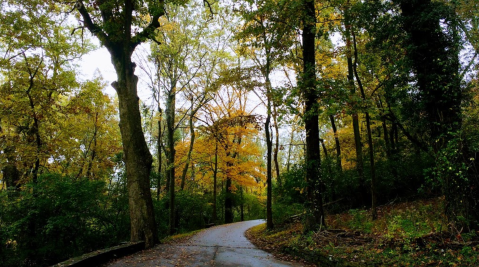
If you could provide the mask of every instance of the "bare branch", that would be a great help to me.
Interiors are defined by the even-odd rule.
[[[139,33],[132,38],[132,50],[133,50],[141,43],[148,39],[153,41],[158,44],[160,43],[155,39],[153,35],[156,29],[160,27],[161,26],[159,20],[164,14],[165,16],[165,5],[164,7],[165,2],[166,1],[162,0],[160,1],[159,2],[159,7],[156,12],[153,16],[151,21],[149,25],[146,27]]]
[[[90,15],[86,9],[84,5],[82,0],[78,0],[75,5],[75,6],[83,18],[85,27],[87,27],[91,33],[97,37],[103,45],[104,45],[108,48],[110,48],[110,42],[107,35],[105,33],[101,28],[101,27],[93,22]]]

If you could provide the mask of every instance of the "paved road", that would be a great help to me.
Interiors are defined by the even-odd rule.
[[[251,227],[264,223],[264,220],[254,220],[213,227],[205,230],[193,237],[187,242],[181,244],[171,245],[159,245],[155,247],[121,259],[109,264],[108,267],[116,267],[135,266],[139,267],[182,266],[188,267],[193,266],[213,266],[217,267],[230,266],[246,267],[287,266],[301,266],[296,264],[281,261],[274,259],[272,255],[256,248],[247,239],[244,235],[244,232]]]

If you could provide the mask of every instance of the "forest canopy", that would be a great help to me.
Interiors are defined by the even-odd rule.
[[[397,200],[440,198],[445,231],[467,233],[479,232],[479,85],[478,81],[479,23],[479,2],[475,0],[394,0],[374,1],[254,0],[230,1],[208,0],[173,1],[127,0],[79,0],[75,2],[55,0],[0,0],[0,261],[7,266],[47,266],[68,258],[125,241],[145,241],[150,248],[167,235],[199,229],[212,225],[265,217],[269,231],[299,217],[305,233],[328,228],[327,215],[367,208],[367,216],[373,221],[380,217],[377,207]],[[102,48],[115,71],[115,80],[108,84],[98,71],[94,77],[86,77],[80,65],[85,55]]]

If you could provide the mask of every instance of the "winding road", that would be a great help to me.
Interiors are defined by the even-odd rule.
[[[142,251],[127,257],[119,259],[106,266],[111,267],[122,267],[131,266],[144,267],[183,266],[187,267],[194,266],[214,266],[218,267],[227,266],[263,267],[270,266],[278,267],[287,266],[302,266],[297,264],[277,260],[270,254],[258,249],[244,236],[244,232],[251,227],[264,223],[262,220],[249,221],[217,226],[204,230],[199,233],[186,242],[178,244],[164,244],[156,246],[151,249]]]

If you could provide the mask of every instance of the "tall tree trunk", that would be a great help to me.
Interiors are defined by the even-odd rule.
[[[267,229],[273,229],[274,225],[273,226],[272,215],[272,160],[272,142],[270,134],[270,126],[271,114],[268,112],[265,124],[265,132],[267,148],[267,198],[266,213],[266,217]],[[269,111],[271,111],[271,103],[270,98],[268,95],[267,105]]]
[[[270,67],[269,54],[267,51],[266,67],[265,65],[266,71],[265,70],[266,86],[267,108],[267,117],[265,123],[265,134],[267,149],[267,192],[266,215],[266,219],[267,229],[271,230],[274,227],[272,217],[272,139],[270,129],[272,109],[271,100],[272,96],[272,92],[271,83],[269,78],[270,72]]]
[[[156,196],[158,202],[160,198],[161,188],[162,168],[162,122],[161,124],[162,118],[162,109],[161,109],[159,101],[158,102],[158,110],[159,114],[158,125],[158,132],[157,147],[158,167],[157,169],[158,173],[157,189]]]
[[[224,209],[225,219],[225,223],[232,223],[234,219],[233,208],[233,194],[231,188],[232,190],[232,181],[231,177],[227,174],[226,182],[225,195],[225,206],[224,204],[225,210]],[[233,163],[229,162],[228,161],[227,165],[228,171],[232,166],[233,168]],[[236,142],[239,146],[241,143],[242,139],[243,138],[239,137]],[[235,151],[232,156],[234,160],[238,155],[239,154]],[[228,151],[228,148],[226,147],[225,151]]]
[[[341,152],[340,144],[337,129],[333,115],[331,115],[329,116],[333,131],[335,140],[336,155],[337,167],[340,172],[342,172]]]
[[[116,70],[118,81],[111,83],[117,92],[119,101],[120,125],[124,154],[124,159],[126,167],[131,226],[131,241],[135,242],[143,239],[146,243],[146,247],[152,247],[158,240],[150,188],[150,174],[152,163],[152,157],[146,143],[142,129],[137,92],[138,77],[134,73],[135,64],[131,62],[131,51],[122,46],[118,46],[109,49],[112,56],[112,61]]]
[[[282,186],[282,182],[280,174],[279,161],[278,163],[279,143],[279,129],[277,119],[277,108],[274,102],[273,103],[273,119],[275,131],[275,141],[276,139],[275,146],[273,156],[273,160],[275,165],[276,175],[277,182],[280,189]]]
[[[15,190],[21,189],[20,188],[20,183],[19,185],[20,177],[20,172],[17,167],[16,164],[16,155],[15,148],[12,146],[4,148],[4,153],[7,159],[7,163],[5,165],[2,169],[3,177],[3,186],[5,186],[8,188],[15,188]],[[0,131],[1,133],[1,129],[0,127]]]
[[[225,223],[232,223],[234,218],[233,217],[233,204],[231,186],[232,188],[232,182],[231,177],[227,177],[226,179],[225,190],[225,197],[224,214]],[[229,168],[233,167],[231,163],[227,163],[228,168]]]
[[[216,223],[217,223],[218,220],[217,215],[217,183],[218,163],[218,144],[216,138],[215,141],[215,159],[214,163],[213,180],[213,222]]]
[[[290,142],[288,150],[287,165],[287,172],[291,171],[290,170],[290,166],[291,152],[293,144],[294,138],[294,131],[292,128],[291,133]]]
[[[94,131],[92,139],[93,143],[93,147],[91,155],[87,169],[86,177],[89,179],[92,179],[91,174],[94,160],[96,156],[97,140],[97,136],[98,128],[97,124],[98,120],[98,112],[96,112],[95,117]]]
[[[131,61],[131,57],[137,45],[144,41],[143,37],[132,40],[132,31],[133,13],[135,2],[131,0],[126,0],[121,3],[121,11],[112,9],[111,5],[99,5],[103,21],[99,24],[93,20],[87,8],[83,5],[83,1],[77,1],[75,5],[83,19],[84,26],[108,49],[117,75],[117,80],[111,84],[117,92],[119,103],[120,125],[126,169],[129,200],[131,231],[131,241],[144,240],[147,248],[157,243],[158,239],[150,188],[150,173],[152,165],[152,157],[146,143],[141,124],[141,117],[139,109],[137,90],[138,77],[134,74],[135,64]],[[145,38],[160,26],[158,20],[164,13],[164,1],[160,0],[157,4],[157,8],[150,23],[143,32]],[[122,13],[122,25],[111,27],[113,14],[118,12]]]
[[[241,200],[240,211],[240,221],[244,221],[244,202],[243,187],[240,187],[240,196]]]
[[[175,151],[175,143],[174,139],[175,125],[175,115],[176,93],[176,89],[174,83],[167,94],[166,109],[167,135],[167,174],[169,185],[168,189],[170,198],[169,201],[169,230],[170,234],[174,234],[176,232],[175,225]]]
[[[181,179],[181,191],[185,190],[184,189],[187,172],[191,159],[191,155],[192,153],[195,140],[195,134],[193,122],[193,118],[196,112],[192,110],[191,113],[189,120],[190,134],[190,144],[189,149],[186,160]]]
[[[316,90],[316,75],[315,50],[316,20],[314,0],[303,0],[302,4],[304,9],[302,18],[303,26],[302,36],[303,44],[302,48],[303,52],[303,68],[302,91],[305,103],[305,112],[304,116],[306,135],[306,174],[308,186],[307,191],[309,216],[306,218],[305,229],[307,231],[317,230],[322,225],[324,225],[324,214],[322,205],[322,201],[320,165],[319,133],[318,116],[318,94]]]
[[[394,152],[390,137],[394,134],[392,128],[390,133],[387,126],[386,114],[385,113],[385,109],[382,102],[380,98],[378,96],[378,107],[381,111],[380,115],[381,115],[382,126],[384,135],[383,136],[386,148],[386,154],[389,164],[388,163],[389,168],[391,171],[395,181],[398,181],[398,174],[395,159],[396,156]]]
[[[377,197],[376,192],[376,175],[375,164],[374,151],[370,119],[370,116],[368,111],[365,112],[367,129],[370,161],[371,175],[371,202],[372,218],[373,220],[377,219],[376,200]],[[357,71],[358,57],[356,42],[355,36],[353,31],[353,35],[354,53],[355,61],[353,65],[354,69],[354,73],[360,90],[363,101],[366,101],[366,97],[364,89],[361,81]]]
[[[32,129],[32,133],[35,137],[36,147],[36,159],[33,167],[31,172],[32,176],[32,179],[33,183],[36,183],[38,178],[38,174],[40,165],[40,156],[42,144],[39,128],[39,122],[35,109],[35,105],[33,99],[31,95],[31,91],[33,88],[33,80],[35,76],[36,75],[34,75],[30,77],[30,86],[28,90],[27,91],[27,95],[29,99],[30,107],[32,111],[33,117],[33,121],[34,121]]]
[[[356,168],[358,172],[359,180],[359,189],[360,201],[364,204],[366,200],[365,193],[366,195],[366,188],[364,174],[364,164],[363,160],[361,138],[359,124],[359,117],[357,111],[357,104],[355,100],[352,104],[353,108],[352,118],[353,124],[353,128],[355,144],[356,158]],[[352,53],[351,26],[351,20],[349,12],[350,5],[349,0],[346,7],[344,12],[345,26],[346,47],[346,51],[348,70],[348,75],[347,77],[351,95],[354,96],[356,95],[354,80],[354,75],[352,59]]]
[[[460,50],[460,37],[458,31],[458,19],[455,7],[455,2],[447,3],[425,0],[409,1],[397,0],[401,7],[404,30],[407,34],[406,44],[407,56],[417,80],[418,94],[422,102],[421,109],[416,111],[425,113],[423,122],[427,127],[430,138],[429,142],[433,152],[437,158],[444,158],[443,149],[450,150],[455,145],[455,152],[447,158],[448,164],[455,162],[456,166],[470,166],[467,174],[457,175],[444,173],[438,180],[442,180],[442,190],[445,196],[445,213],[452,226],[461,229],[475,230],[479,229],[478,195],[479,181],[473,167],[475,156],[471,160],[469,148],[464,146],[463,142],[458,134],[461,130],[462,120],[461,104],[464,96],[461,87],[460,62],[459,58]]]

